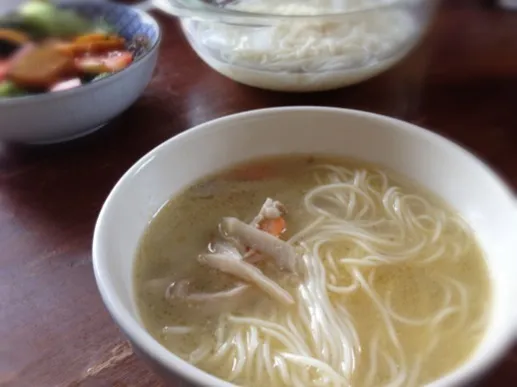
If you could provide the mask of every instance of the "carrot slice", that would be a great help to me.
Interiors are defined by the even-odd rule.
[[[81,37],[72,42],[64,42],[56,43],[55,45],[60,51],[69,55],[75,56],[83,54],[97,54],[120,50],[125,50],[125,39],[117,36],[112,36],[96,34],[92,34],[89,39],[86,35],[80,40]]]
[[[0,40],[4,40],[16,45],[21,45],[26,43],[30,41],[30,40],[29,36],[20,31],[14,30],[15,29],[0,28]]]
[[[87,34],[79,36],[74,39],[74,42],[79,43],[87,43],[101,41],[108,39],[110,35],[103,33],[89,33],[91,34]]]
[[[229,172],[228,178],[232,180],[251,181],[263,180],[270,177],[274,176],[275,172],[273,167],[270,165],[262,164],[240,167]]]
[[[273,236],[278,237],[285,231],[286,227],[286,222],[284,218],[282,217],[277,217],[279,218],[271,219],[265,219],[260,223],[258,228],[264,231]]]

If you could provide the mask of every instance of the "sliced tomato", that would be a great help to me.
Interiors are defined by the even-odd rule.
[[[75,61],[77,69],[82,72],[90,74],[99,74],[109,72],[117,72],[122,70],[129,66],[133,62],[133,57],[131,53],[127,51],[115,51],[106,55],[98,56],[88,56],[76,59]]]
[[[114,72],[123,70],[131,64],[133,60],[133,56],[129,51],[125,51],[110,53],[105,61],[106,65],[110,71]]]

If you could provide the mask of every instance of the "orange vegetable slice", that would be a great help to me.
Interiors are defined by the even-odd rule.
[[[90,35],[88,36],[83,36],[81,40],[77,39],[73,42],[56,43],[56,47],[62,52],[74,56],[89,54],[98,54],[107,52],[124,50],[125,46],[125,39],[117,36],[99,35]]]
[[[271,219],[264,219],[258,226],[259,229],[266,232],[271,235],[278,237],[286,230],[286,222],[284,218],[282,217],[277,217],[279,218]]]
[[[0,40],[5,40],[13,44],[20,45],[24,44],[30,41],[30,39],[28,35],[22,32],[16,30],[4,28],[0,28]]]
[[[74,72],[73,60],[69,57],[61,53],[50,46],[37,46],[26,50],[16,58],[12,63],[7,74],[7,78],[16,84],[21,87],[30,89],[34,88],[36,89],[40,88],[47,89],[64,77]]]
[[[91,34],[87,34],[76,37],[74,41],[76,43],[87,43],[101,41],[109,39],[112,36],[104,33],[89,33]]]
[[[248,181],[256,181],[265,179],[274,175],[275,172],[273,167],[270,165],[263,165],[260,164],[256,165],[240,167],[236,169],[229,172],[228,178],[233,180]]]

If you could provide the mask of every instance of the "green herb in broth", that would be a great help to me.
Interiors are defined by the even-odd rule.
[[[145,326],[166,348],[210,373],[242,386],[286,387],[291,385],[352,386],[379,386],[388,384],[398,378],[400,386],[420,386],[444,375],[463,363],[482,339],[490,303],[490,283],[483,256],[472,232],[459,216],[439,199],[419,186],[377,166],[338,158],[291,156],[256,161],[205,178],[172,199],[155,215],[142,238],[134,270],[136,299]],[[232,217],[251,223],[267,197],[281,202],[287,211],[285,215],[286,229],[280,237],[296,248],[302,270],[292,275],[278,268],[273,259],[265,258],[253,264],[294,298],[294,305],[283,305],[253,285],[234,297],[203,302],[183,302],[178,298],[166,298],[166,291],[172,283],[188,279],[187,294],[213,294],[240,286],[243,281],[202,264],[198,259],[216,235],[223,218]]]

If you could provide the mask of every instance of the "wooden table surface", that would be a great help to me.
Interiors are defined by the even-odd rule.
[[[202,63],[189,48],[173,20],[157,14],[164,31],[161,57],[155,76],[141,99],[126,112],[97,134],[63,145],[35,148],[0,144],[0,386],[44,387],[162,386],[161,382],[136,358],[108,315],[97,292],[92,271],[91,243],[94,224],[102,203],[117,180],[136,160],[161,142],[190,127],[217,117],[250,109],[297,104],[336,106],[368,110],[401,118],[424,126],[458,141],[486,160],[517,188],[517,14],[495,9],[486,2],[474,0],[446,0],[430,35],[421,47],[395,69],[364,84],[337,91],[304,95],[267,92],[236,84],[215,73]],[[485,386],[517,386],[517,346],[480,385]]]

